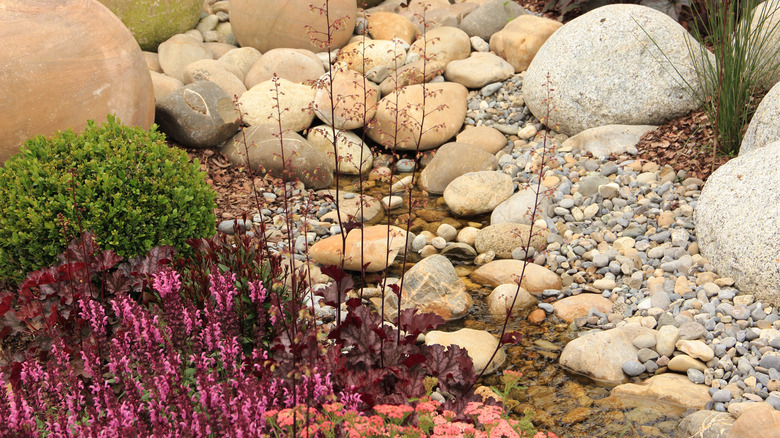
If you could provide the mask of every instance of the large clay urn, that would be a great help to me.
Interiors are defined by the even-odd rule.
[[[325,0],[231,0],[230,5],[231,10],[230,15],[233,32],[240,46],[251,46],[264,53],[275,48],[297,48],[310,50],[316,53],[325,50],[318,42],[324,42],[327,25],[325,14],[321,13],[324,7]],[[356,0],[328,0],[328,16],[332,26],[331,49],[340,48],[346,44],[354,31],[357,13]]]
[[[181,33],[194,28],[198,22],[203,8],[203,0],[98,0],[116,15],[118,16],[131,32],[143,50],[156,51],[159,44],[176,34]]]
[[[154,120],[154,98],[151,78],[141,50],[131,34],[118,18],[96,0],[4,0],[0,9],[0,41],[4,42],[0,56],[0,163],[16,153],[23,142],[39,134],[48,135],[70,128],[79,131],[86,127],[87,120],[106,121],[106,114],[113,113],[126,125],[138,126],[148,129]]]

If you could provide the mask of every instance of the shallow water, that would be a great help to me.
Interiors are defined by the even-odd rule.
[[[500,369],[513,369],[524,373],[520,383],[528,389],[516,390],[510,396],[521,403],[512,410],[521,418],[526,408],[534,412],[533,422],[538,427],[555,433],[561,437],[583,438],[588,437],[668,437],[674,435],[674,430],[686,411],[678,406],[609,396],[610,388],[599,385],[585,378],[569,373],[558,364],[558,358],[564,346],[578,335],[574,328],[550,315],[538,326],[527,322],[527,312],[514,318],[509,322],[507,330],[522,333],[520,344],[506,347],[507,361]],[[466,283],[474,302],[468,314],[460,320],[448,322],[439,330],[454,331],[464,327],[485,330],[498,335],[504,321],[490,315],[486,308],[486,299],[492,290],[469,281],[468,274],[476,267],[472,264],[457,266],[458,273]],[[446,213],[447,222],[458,221],[464,226],[469,222],[478,222],[489,226],[489,215],[465,218],[452,218],[439,196],[427,196],[415,190],[414,195],[423,201],[424,208],[439,213]],[[380,199],[388,194],[387,183],[377,183],[363,193]],[[357,177],[342,177],[340,183],[341,189],[357,193]],[[406,198],[403,206],[390,212],[391,223],[403,227],[394,221],[409,212]],[[480,384],[488,386],[500,386],[499,372],[483,377]],[[418,233],[421,227],[435,232],[440,220],[426,226],[418,220],[411,230]],[[410,266],[420,258],[412,253],[406,267]],[[401,268],[391,269],[390,275],[401,276]],[[385,217],[371,222],[388,223]],[[421,208],[415,205],[414,212]],[[631,380],[637,384],[641,380]]]

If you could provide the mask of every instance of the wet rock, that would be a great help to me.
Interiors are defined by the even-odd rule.
[[[475,373],[479,373],[484,369],[486,373],[491,373],[497,369],[502,365],[506,358],[503,348],[498,351],[496,355],[490,363],[488,363],[493,353],[498,346],[498,339],[487,331],[464,328],[454,332],[432,331],[426,333],[425,340],[426,345],[430,345],[437,344],[445,346],[456,345],[467,350],[473,362]]]
[[[573,322],[576,318],[588,315],[591,307],[602,313],[608,313],[612,311],[612,301],[597,294],[583,293],[578,295],[572,296],[556,301],[553,305],[556,316],[569,323]]]
[[[456,178],[470,172],[495,170],[498,166],[498,162],[494,155],[475,145],[454,142],[450,142],[441,146],[435,153],[433,158],[421,173],[419,182],[420,187],[432,194],[442,194],[447,186]]]
[[[490,313],[495,316],[505,316],[514,299],[514,305],[512,308],[512,314],[515,315],[536,304],[537,300],[528,292],[522,288],[518,288],[516,284],[513,283],[509,284],[503,284],[496,287],[488,297],[487,300]]]
[[[685,438],[693,437],[700,438],[726,438],[731,427],[736,419],[727,413],[708,410],[699,410],[683,418],[676,428],[676,437]]]
[[[515,188],[511,176],[497,172],[481,171],[467,173],[456,178],[446,187],[443,194],[444,200],[450,210],[458,216],[473,216],[490,212],[499,204],[510,197]]]
[[[379,225],[363,228],[361,237],[361,230],[355,229],[349,232],[346,239],[345,257],[342,253],[342,235],[334,235],[315,243],[309,250],[309,254],[313,261],[321,265],[340,265],[343,259],[345,270],[360,271],[362,266],[367,264],[366,271],[371,272],[381,271],[394,261],[396,256],[406,247],[406,232],[398,227],[391,226],[388,240],[388,227],[384,225]]]
[[[476,250],[480,253],[491,251],[495,252],[497,258],[512,258],[512,252],[517,248],[524,248],[529,242],[529,236],[531,233],[531,226],[523,224],[507,222],[488,226],[478,231],[474,242]],[[537,228],[531,236],[530,243],[531,247],[537,252],[542,252],[547,244],[547,238],[549,231]]]
[[[491,261],[472,272],[471,279],[478,283],[494,287],[501,284],[514,283],[519,276],[523,269],[523,261],[517,260],[504,259]],[[562,285],[561,280],[555,273],[544,267],[529,262],[525,268],[525,275],[521,283],[521,287],[535,295],[541,294],[544,290],[555,289],[561,289]]]
[[[627,383],[615,387],[611,392],[611,396],[640,398],[652,403],[672,403],[687,409],[703,409],[711,399],[706,386],[692,383],[685,376],[669,373],[654,376],[640,384]]]

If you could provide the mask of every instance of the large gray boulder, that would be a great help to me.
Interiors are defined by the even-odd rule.
[[[464,31],[470,36],[479,36],[487,42],[493,34],[501,30],[511,20],[520,15],[527,14],[529,12],[516,3],[511,1],[501,0],[488,0],[471,13],[464,17],[459,26],[460,29]]]
[[[743,155],[777,140],[780,140],[780,85],[775,85],[771,89],[764,97],[758,106],[743,137],[739,153],[739,155]]]
[[[732,278],[741,292],[754,295],[757,300],[770,302],[774,305],[780,305],[780,234],[780,186],[780,141],[776,141],[763,147],[733,159],[716,170],[708,179],[701,194],[695,213],[695,224],[700,252],[714,265],[719,275]]]
[[[206,81],[197,81],[170,93],[156,104],[156,114],[155,118],[162,131],[171,138],[184,146],[194,148],[206,148],[218,146],[238,131],[239,127],[239,115],[230,96],[214,82]]]
[[[610,124],[655,125],[685,114],[699,106],[684,83],[699,87],[693,63],[688,50],[688,44],[697,54],[700,46],[679,24],[666,15],[652,8],[636,5],[616,4],[598,8],[567,23],[549,38],[534,57],[523,81],[523,93],[526,104],[534,115],[542,121],[549,115],[547,124],[570,136],[589,128]],[[550,88],[548,105],[548,83]]]

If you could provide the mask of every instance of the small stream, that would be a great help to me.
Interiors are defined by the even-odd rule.
[[[533,421],[536,426],[566,438],[607,437],[671,437],[686,409],[673,405],[667,405],[623,398],[610,397],[610,388],[600,386],[585,378],[569,373],[558,364],[558,358],[564,346],[579,335],[574,327],[549,314],[540,325],[531,324],[526,318],[528,312],[512,318],[506,330],[522,333],[520,345],[506,346],[507,360],[501,369],[513,369],[524,373],[520,383],[527,389],[517,389],[510,396],[521,403],[512,410],[520,417],[527,408],[534,412]],[[486,308],[486,299],[493,289],[473,283],[468,277],[475,265],[454,263],[459,276],[465,282],[474,302],[466,317],[447,323],[437,330],[455,331],[463,327],[487,331],[497,335],[501,330],[503,319],[492,317]],[[431,196],[423,199],[424,208],[436,212],[439,217],[447,215],[444,219],[424,225],[418,219],[412,227],[412,232],[419,232],[421,228],[435,231],[441,221],[452,225],[479,222],[484,226],[489,225],[489,215],[465,218],[453,218],[439,196]],[[365,194],[380,199],[388,194],[387,183],[364,183]],[[341,176],[341,190],[357,192],[359,186],[357,177]],[[404,199],[404,206],[390,212],[391,224],[403,226],[394,222],[397,218],[408,214],[408,200]],[[481,385],[500,387],[499,373],[482,377]],[[420,258],[413,253],[407,264],[407,269]],[[401,276],[401,269],[394,266],[389,275]],[[371,222],[386,225],[388,218],[384,217]],[[419,200],[424,194],[416,191],[412,193]]]

